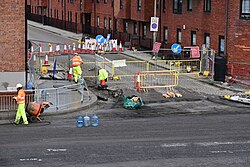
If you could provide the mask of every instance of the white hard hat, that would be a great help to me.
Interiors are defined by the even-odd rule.
[[[78,53],[74,53],[74,55],[78,55]]]
[[[16,88],[21,88],[22,86],[22,84],[18,83],[16,86]]]

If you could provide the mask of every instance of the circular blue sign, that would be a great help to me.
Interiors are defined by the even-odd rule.
[[[97,35],[96,37],[96,41],[101,44],[105,42],[105,38],[101,35]]]
[[[182,49],[180,44],[173,44],[171,47],[172,52],[176,54],[177,54],[181,53]]]
[[[153,29],[156,29],[157,28],[157,24],[155,23],[153,23],[152,26]]]

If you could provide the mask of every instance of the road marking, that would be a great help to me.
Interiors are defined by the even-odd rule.
[[[20,159],[20,161],[37,161],[41,162],[42,160],[43,159],[33,158],[22,158],[24,159]]]
[[[164,144],[160,146],[162,147],[185,147],[189,144],[183,143],[173,143],[171,144]]]
[[[67,151],[67,149],[46,149],[50,152],[63,152]]]

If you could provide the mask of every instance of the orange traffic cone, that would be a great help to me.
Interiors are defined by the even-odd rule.
[[[120,52],[124,51],[123,50],[122,43],[120,40],[119,51]]]
[[[95,43],[92,43],[91,47],[90,54],[94,55],[95,53],[94,49],[95,47]]]
[[[112,51],[115,52],[116,52],[116,44],[114,40],[112,47]]]
[[[140,73],[138,73],[136,77],[136,85],[135,86],[138,92],[140,90],[141,84],[140,77]]]
[[[64,53],[68,53],[67,45],[68,44],[64,43]]]
[[[48,61],[48,53],[47,55],[46,53],[45,58],[44,64],[49,64]]]
[[[71,65],[69,71],[67,78],[69,78],[67,79],[71,81],[72,79],[73,73],[73,69]]]
[[[60,45],[58,44],[56,44],[56,54],[59,55],[60,55]]]
[[[32,43],[30,51],[31,53],[32,55],[34,51],[34,47]]]

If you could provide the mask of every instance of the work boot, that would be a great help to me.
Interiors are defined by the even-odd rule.
[[[25,124],[23,125],[29,125],[29,122],[27,121],[23,123]]]
[[[14,124],[18,125],[20,122],[20,120],[16,120],[15,119]]]

